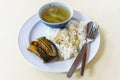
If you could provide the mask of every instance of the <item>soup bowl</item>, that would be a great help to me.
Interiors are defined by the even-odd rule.
[[[50,2],[42,6],[39,10],[38,15],[40,19],[40,21],[49,27],[54,28],[61,28],[65,27],[65,25],[69,22],[73,15],[73,10],[71,6],[63,2]],[[52,6],[60,6],[66,9],[69,13],[69,15],[67,19],[63,21],[55,23],[49,22],[45,20],[42,18],[42,14],[43,10],[44,10],[49,7],[51,7]],[[64,13],[64,12],[63,11],[63,13]]]

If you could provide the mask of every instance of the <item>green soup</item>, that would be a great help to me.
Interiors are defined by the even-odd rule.
[[[69,10],[64,7],[60,6],[50,6],[46,8],[42,11],[41,15],[40,15],[43,20],[50,23],[57,23],[62,22],[66,20],[70,17],[70,12],[68,11]]]

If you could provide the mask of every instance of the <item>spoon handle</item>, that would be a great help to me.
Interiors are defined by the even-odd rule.
[[[67,77],[70,78],[73,74],[78,65],[82,60],[85,52],[87,48],[87,43],[85,43],[81,49],[75,60],[72,65],[70,69],[67,74]]]

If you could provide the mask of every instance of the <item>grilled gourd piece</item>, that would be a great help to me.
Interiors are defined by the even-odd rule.
[[[28,50],[32,51],[34,53],[38,56],[43,59],[43,61],[47,63],[48,62],[52,60],[57,57],[58,57],[58,52],[57,48],[54,43],[44,37],[40,37],[42,38],[38,38],[37,41],[33,41],[31,42],[29,48],[28,46]]]

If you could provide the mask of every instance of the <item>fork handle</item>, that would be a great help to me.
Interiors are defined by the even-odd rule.
[[[83,57],[81,70],[81,76],[83,76],[86,65],[86,64],[88,57],[90,47],[90,43],[87,43],[87,48],[85,53]]]
[[[73,74],[79,63],[81,62],[85,52],[87,48],[87,43],[85,43],[81,49],[75,60],[72,65],[70,69],[67,74],[67,77],[70,78]]]

